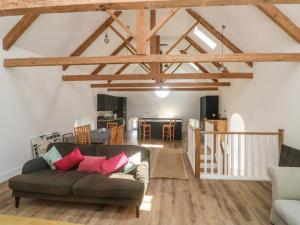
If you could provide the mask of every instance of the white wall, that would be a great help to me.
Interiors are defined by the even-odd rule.
[[[1,108],[0,113],[0,182],[19,172],[21,165],[32,157],[30,142],[31,137],[32,137],[56,131],[67,132],[72,132],[76,118],[80,115],[90,115],[96,122],[96,100],[88,84],[77,84],[63,83],[61,80],[61,68],[55,67],[6,69],[0,66],[0,104]],[[27,51],[14,48],[10,56],[18,57],[31,56],[37,56]],[[0,49],[0,61],[2,62],[4,57],[10,55],[6,52]]]
[[[223,89],[220,96],[221,102],[221,112],[226,111],[228,118],[234,113],[239,113],[243,118],[245,122],[245,129],[248,131],[275,131],[279,128],[285,129],[285,143],[292,146],[300,149],[300,141],[299,137],[300,129],[300,106],[299,102],[300,96],[300,63],[256,63],[254,70],[254,79],[250,81],[237,81],[233,82],[231,87],[227,89]]]

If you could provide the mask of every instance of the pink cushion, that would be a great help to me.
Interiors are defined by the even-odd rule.
[[[104,175],[112,173],[116,171],[127,164],[128,163],[128,159],[127,155],[123,152],[121,152],[121,153],[102,162],[101,167],[101,173]]]
[[[79,167],[77,170],[78,171],[92,173],[94,172],[101,173],[101,163],[105,161],[106,157],[100,157],[88,156],[84,156],[84,160],[80,162]]]
[[[81,153],[79,148],[77,146],[71,153],[64,157],[60,160],[55,162],[54,164],[57,169],[62,171],[66,171],[72,168],[78,164],[80,162],[84,160],[84,156]]]

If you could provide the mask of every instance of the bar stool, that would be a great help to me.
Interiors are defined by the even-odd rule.
[[[107,123],[107,128],[111,128],[118,127],[118,123],[110,122]]]
[[[171,141],[171,140],[175,140],[175,127],[176,121],[174,120],[169,120],[171,121],[167,124],[164,124],[163,126],[162,137],[162,141],[166,140],[164,139],[166,138]]]
[[[144,141],[145,140],[147,136],[150,140],[151,138],[151,124],[147,124],[144,120],[140,120],[139,122],[139,126],[140,132],[139,131],[140,137],[141,139],[142,137]]]

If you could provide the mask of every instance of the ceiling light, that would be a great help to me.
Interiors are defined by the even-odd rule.
[[[157,87],[158,89],[159,90],[155,91],[156,96],[158,96],[160,98],[164,98],[168,96],[170,92],[168,88],[169,87]]]
[[[215,42],[204,33],[196,26],[194,29],[194,34],[200,39],[207,45],[212,49],[215,49],[217,45]]]

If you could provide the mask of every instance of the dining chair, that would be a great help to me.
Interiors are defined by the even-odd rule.
[[[118,126],[117,130],[116,145],[120,145],[124,144],[124,138],[125,130],[124,125],[120,125],[122,126]]]
[[[79,144],[91,144],[91,125],[82,125],[84,126],[75,127],[74,130],[75,142]]]
[[[150,140],[151,138],[151,124],[145,122],[147,121],[140,119],[139,122],[139,136],[141,139],[142,137],[144,141],[145,140],[147,136]]]
[[[111,133],[110,140],[109,144],[112,145],[116,145],[116,141],[117,137],[118,127],[115,127],[111,128]]]

